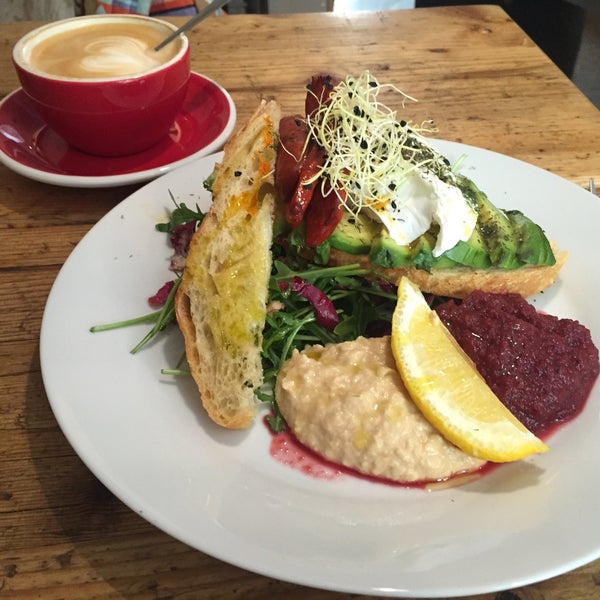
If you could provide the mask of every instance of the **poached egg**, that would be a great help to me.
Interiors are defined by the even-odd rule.
[[[366,205],[366,210],[375,216],[385,226],[394,242],[400,245],[408,245],[430,229],[432,222],[440,226],[432,256],[437,257],[453,247],[460,241],[467,241],[474,230],[477,220],[477,213],[464,197],[460,189],[441,180],[434,174],[428,171],[412,170],[405,178],[397,191],[383,201]]]

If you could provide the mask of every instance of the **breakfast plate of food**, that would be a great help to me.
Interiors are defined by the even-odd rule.
[[[427,171],[406,170],[404,180],[384,181],[386,190],[371,206],[359,206],[358,192],[374,182],[347,176],[360,168],[334,165],[323,156],[310,156],[309,137],[327,132],[309,124],[333,122],[337,84],[312,79],[318,106],[286,123],[275,102],[265,102],[220,154],[203,157],[144,186],[108,213],[79,243],[59,273],[48,299],[42,325],[40,355],[47,396],[65,436],[88,467],[124,503],[166,533],[214,557],[264,575],[323,589],[384,596],[437,597],[485,593],[523,585],[563,573],[600,557],[600,527],[596,515],[600,394],[596,384],[600,322],[593,300],[600,286],[594,279],[594,225],[600,217],[598,200],[585,190],[542,169],[490,151],[453,142],[423,138],[402,120],[405,153],[399,158]],[[456,325],[455,308],[474,306],[474,315],[486,312],[485,336],[473,329],[470,338],[492,337],[500,318],[475,291],[509,300],[522,332],[541,315],[542,328],[586,351],[574,380],[583,381],[579,400],[562,401],[544,385],[553,378],[549,366],[537,384],[554,400],[515,405],[524,389],[506,393],[489,373],[508,349],[485,365]],[[457,414],[456,382],[449,374],[457,364],[471,387],[483,385],[473,363],[489,378],[485,394],[490,395],[491,426],[469,406]],[[497,206],[520,228],[526,219],[537,226],[512,241],[535,240],[535,250],[499,251],[506,237],[481,219]],[[157,321],[154,317],[128,321],[149,312],[148,297],[161,290],[165,329],[131,354]],[[289,169],[280,148],[305,155],[286,204],[277,204]],[[183,266],[172,243],[184,221],[193,222]],[[379,118],[363,105],[356,113],[348,131]],[[401,196],[408,189],[410,198],[428,198],[426,217]],[[291,304],[303,310],[309,334],[287,312]],[[379,299],[356,312],[355,292]],[[448,378],[440,378],[436,348],[442,346]],[[561,369],[571,351],[541,361]],[[364,130],[351,156],[365,161]],[[300,334],[291,348],[282,332],[288,324]],[[92,333],[94,325],[125,321],[129,325]],[[497,394],[512,408],[510,417],[496,408]],[[489,236],[487,258],[481,256],[478,235]],[[434,381],[433,394],[418,385],[424,375]],[[454,403],[440,423],[432,413],[450,404]],[[381,149],[369,146],[367,155],[381,163]],[[414,340],[436,341],[422,354]],[[329,210],[307,209],[318,198]],[[465,421],[475,418],[478,427],[464,428]],[[448,220],[447,206],[461,219]],[[173,225],[173,214],[189,217]],[[332,274],[327,288],[319,276]],[[345,203],[351,188],[355,203]]]

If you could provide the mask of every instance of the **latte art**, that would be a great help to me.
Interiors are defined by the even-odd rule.
[[[154,47],[168,35],[169,31],[146,25],[115,23],[102,24],[71,29],[40,41],[31,49],[30,63],[37,69],[51,75],[70,78],[102,78],[119,77],[140,74],[167,62],[176,54],[180,47],[177,42],[168,45],[159,51],[154,51]]]
[[[142,40],[121,36],[111,36],[90,42],[83,47],[83,55],[71,60],[60,68],[61,73],[67,72],[72,76],[79,76],[96,77],[133,74],[148,70],[162,64],[158,54]]]

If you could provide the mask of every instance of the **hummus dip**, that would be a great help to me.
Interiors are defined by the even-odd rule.
[[[292,432],[300,442],[327,459],[365,474],[400,482],[440,481],[481,467],[485,462],[468,455],[446,440],[423,416],[411,399],[398,373],[391,349],[389,337],[375,338],[360,338],[354,341],[324,346],[316,345],[308,347],[300,352],[296,350],[280,371],[276,385],[276,399],[281,412]]]

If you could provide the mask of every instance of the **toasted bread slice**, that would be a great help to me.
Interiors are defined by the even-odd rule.
[[[553,284],[568,256],[567,252],[561,251],[553,244],[556,261],[553,266],[524,266],[517,269],[507,269],[495,268],[477,269],[466,267],[456,267],[427,271],[413,266],[390,269],[382,269],[372,265],[366,255],[353,255],[332,248],[329,262],[333,265],[353,264],[357,263],[382,273],[396,282],[400,280],[402,276],[406,276],[417,285],[425,293],[458,298],[463,298],[469,295],[472,291],[481,290],[492,293],[516,293],[525,298],[535,295]]]
[[[261,360],[262,332],[265,324],[268,284],[271,269],[272,217],[274,202],[273,172],[276,154],[275,146],[280,110],[276,101],[262,102],[246,125],[225,145],[222,163],[217,165],[213,189],[213,204],[192,239],[181,284],[176,295],[175,306],[177,320],[185,340],[186,355],[192,375],[199,389],[202,402],[210,418],[223,427],[239,429],[250,426],[258,407],[254,393],[263,380]]]

